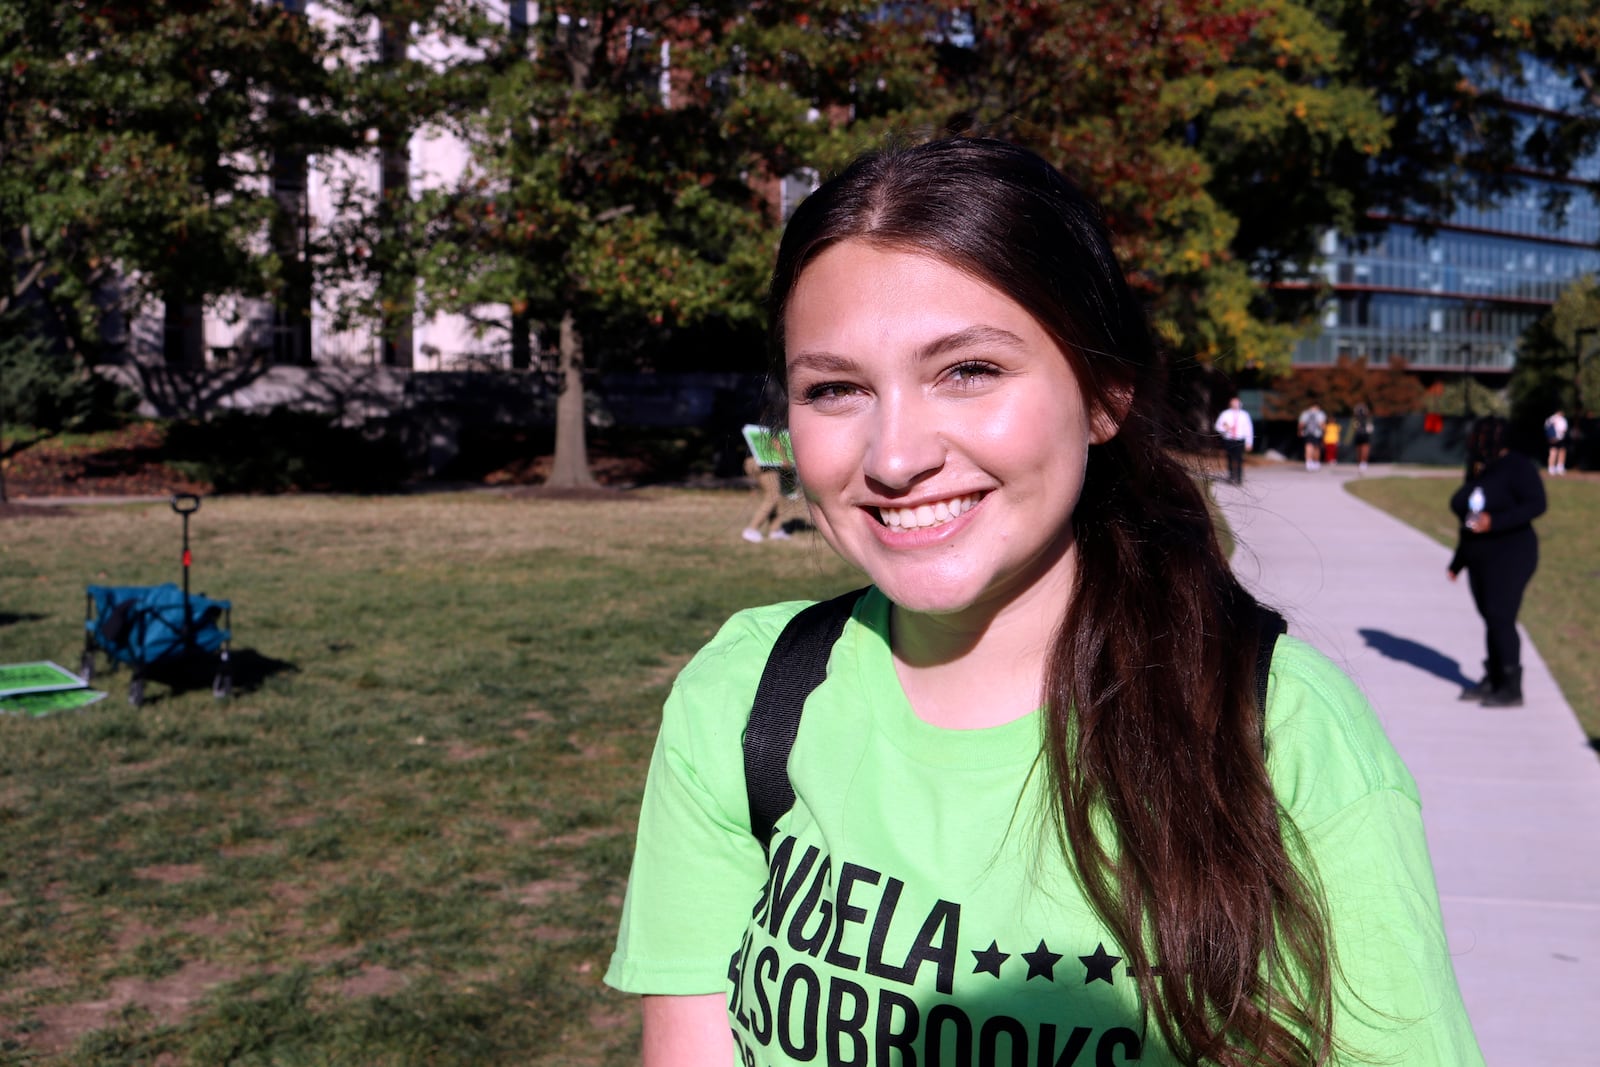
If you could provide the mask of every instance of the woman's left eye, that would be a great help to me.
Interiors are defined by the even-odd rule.
[[[957,384],[967,385],[974,384],[993,377],[999,373],[998,368],[986,362],[978,361],[966,361],[951,368],[947,373],[947,378]]]

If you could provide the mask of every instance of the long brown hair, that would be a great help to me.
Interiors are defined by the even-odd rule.
[[[773,381],[784,382],[783,321],[790,292],[807,264],[829,246],[848,239],[926,254],[972,274],[1026,308],[1064,352],[1092,409],[1121,419],[1114,438],[1091,448],[1083,493],[1073,516],[1078,554],[1076,585],[1051,649],[1045,686],[1047,752],[1064,851],[1093,906],[1118,940],[1167,1045],[1185,1063],[1289,1065],[1326,1060],[1331,1043],[1332,965],[1327,919],[1313,881],[1292,856],[1293,829],[1268,780],[1253,679],[1258,620],[1255,601],[1236,581],[1219,547],[1202,494],[1171,448],[1176,423],[1168,411],[1164,362],[1119,267],[1098,209],[1051,165],[1024,148],[981,138],[958,138],[864,155],[800,206],[785,232],[771,285]],[[1095,824],[1108,815],[1115,841],[1102,841]]]

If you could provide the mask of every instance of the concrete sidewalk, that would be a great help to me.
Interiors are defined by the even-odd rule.
[[[1233,566],[1244,583],[1287,616],[1291,633],[1313,643],[1348,671],[1368,696],[1419,785],[1450,945],[1467,1008],[1490,1067],[1591,1067],[1600,1061],[1600,763],[1526,633],[1523,647],[1525,708],[1489,709],[1457,701],[1458,688],[1480,676],[1484,637],[1465,581],[1447,581],[1449,550],[1345,491],[1342,482],[1355,475],[1354,466],[1307,471],[1297,463],[1247,467],[1244,487],[1217,482],[1216,495],[1237,537]]]

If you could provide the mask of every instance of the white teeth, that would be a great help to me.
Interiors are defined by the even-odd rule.
[[[878,511],[881,521],[892,528],[909,530],[939,525],[955,519],[976,505],[981,498],[981,493],[968,495],[910,508],[896,508],[880,507]]]

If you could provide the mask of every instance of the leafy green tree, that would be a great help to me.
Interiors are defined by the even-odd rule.
[[[1520,165],[1562,172],[1600,140],[1600,104],[1591,86],[1568,120],[1499,106],[1498,82],[1537,69],[1580,80],[1600,51],[1600,15],[1587,0],[1415,0],[1382,6],[1356,0],[1149,0],[1121,8],[1081,0],[890,5],[854,0],[677,5],[621,0],[491,7],[471,0],[325,0],[315,20],[285,0],[162,0],[130,6],[19,0],[0,9],[0,312],[26,298],[46,331],[82,363],[99,358],[108,311],[155,297],[174,313],[224,295],[263,295],[304,326],[313,282],[341,295],[335,328],[373,322],[399,363],[414,309],[475,315],[483,332],[501,332],[513,365],[542,367],[561,385],[556,483],[585,482],[583,378],[605,359],[637,361],[706,323],[757,333],[761,288],[780,221],[771,191],[784,175],[826,173],[886,132],[976,128],[1029,142],[1086,184],[1106,206],[1121,252],[1169,344],[1196,367],[1280,369],[1319,292],[1307,269],[1327,228],[1355,234],[1392,216],[1426,221],[1515,187]],[[338,222],[313,243],[301,238],[306,211],[280,188],[312,155],[375,153],[385,177],[375,190],[352,183],[336,191]],[[472,144],[475,161],[458,183],[412,196],[403,146],[431,126]]]
[[[417,284],[433,235],[428,214],[433,205],[421,206],[412,187],[411,143],[417,134],[463,136],[485,101],[488,71],[482,50],[497,31],[488,5],[467,0],[328,0],[317,18],[324,34],[325,62],[335,63],[343,108],[340,118],[350,136],[340,153],[320,160],[334,209],[307,248],[322,304],[332,314],[328,324],[334,331],[372,329],[380,340],[385,364],[412,366],[412,322],[417,309]]]
[[[22,316],[14,311],[0,314],[0,504],[8,500],[4,470],[14,456],[29,447],[38,437],[24,441],[22,434],[24,427],[31,431],[39,425],[38,407],[42,398],[47,404],[61,391],[62,376],[54,365],[58,362],[42,339],[17,328]],[[6,442],[7,430],[12,434],[12,442]]]
[[[953,99],[975,126],[1029,143],[1087,186],[1105,206],[1120,252],[1136,285],[1147,295],[1157,329],[1179,355],[1230,371],[1254,366],[1283,369],[1296,330],[1268,303],[1256,273],[1261,261],[1306,263],[1327,226],[1349,224],[1352,207],[1340,192],[1313,182],[1274,188],[1271,197],[1261,197],[1265,161],[1291,154],[1313,170],[1333,154],[1372,157],[1387,144],[1385,123],[1369,95],[1337,85],[1335,36],[1299,3],[1239,0],[1160,0],[1123,7],[1079,0],[1054,5],[1005,0],[951,10],[970,10],[974,41],[969,49],[953,48],[948,71]],[[1286,211],[1269,232],[1242,232],[1239,206],[1222,194],[1253,183],[1255,198],[1284,203]]]
[[[537,21],[511,25],[482,41],[482,107],[460,116],[460,129],[474,148],[474,165],[458,184],[426,193],[415,205],[417,266],[425,309],[465,313],[496,304],[510,309],[509,317],[478,319],[481,331],[501,331],[514,365],[542,364],[559,389],[556,450],[549,485],[592,485],[585,445],[585,378],[606,355],[635,356],[640,336],[660,341],[672,330],[713,320],[756,327],[779,222],[771,191],[782,177],[803,167],[825,167],[866,143],[917,85],[908,57],[926,53],[926,37],[882,16],[881,5],[853,2],[743,4],[724,0],[686,6],[592,0],[540,7]]]
[[[162,299],[171,311],[223,293],[272,294],[281,284],[283,260],[262,238],[279,210],[272,183],[273,154],[325,145],[337,129],[338,86],[314,26],[278,5],[241,0],[162,0],[133,6],[20,0],[0,8],[0,95],[0,310],[29,296],[46,329],[78,359],[92,362],[103,353],[102,324],[111,310],[125,311],[148,298]]]
[[[1517,191],[1533,172],[1569,174],[1579,161],[1600,151],[1600,100],[1592,76],[1600,55],[1600,10],[1589,0],[1474,0],[1373,4],[1358,0],[1307,0],[1335,54],[1328,66],[1330,84],[1369,95],[1379,106],[1389,132],[1377,152],[1337,150],[1314,161],[1289,141],[1267,157],[1244,161],[1230,155],[1218,160],[1218,196],[1241,221],[1236,253],[1259,264],[1272,264],[1271,246],[1283,226],[1283,212],[1297,210],[1300,189],[1324,189],[1341,207],[1334,226],[1347,236],[1368,237],[1398,219],[1427,232],[1461,207],[1489,205]],[[1547,409],[1560,399],[1558,366],[1570,362],[1569,342],[1537,325],[1524,340],[1509,392],[1514,410]],[[1458,380],[1429,393],[1426,408],[1440,413],[1505,412],[1506,398]],[[1553,219],[1566,209],[1575,186],[1547,182],[1543,205]],[[1514,98],[1535,88],[1559,94],[1541,107],[1520,106]],[[1289,196],[1259,196],[1261,180]],[[1284,273],[1267,269],[1267,278],[1293,277],[1293,258]]]
[[[1444,220],[1459,205],[1487,202],[1520,188],[1528,168],[1563,175],[1600,146],[1600,98],[1595,93],[1592,73],[1600,53],[1600,12],[1590,0],[1420,0],[1382,5],[1354,0],[1308,0],[1308,6],[1333,34],[1338,53],[1334,71],[1340,83],[1373,93],[1390,125],[1390,136],[1374,162],[1340,156],[1321,178],[1347,192],[1360,219],[1368,214],[1427,222]],[[1524,86],[1546,74],[1569,90],[1561,108],[1538,114],[1526,108],[1506,108],[1505,84]],[[1558,211],[1571,194],[1556,186],[1547,195],[1546,207]]]
[[[15,307],[0,313],[0,504],[7,500],[4,469],[17,455],[61,431],[94,429],[121,421],[137,407],[137,398],[116,385],[111,379],[91,374],[59,346],[51,345],[39,334],[29,308]]]
[[[25,427],[39,437],[67,430],[90,429],[117,421],[135,407],[111,380],[88,373],[60,348],[50,344],[38,333],[26,307],[0,314],[0,419],[14,429]],[[14,451],[26,446],[19,441],[13,443]]]
[[[950,98],[974,125],[1030,142],[1090,187],[1105,204],[1125,262],[1149,295],[1157,326],[1178,353],[1229,372],[1248,367],[1284,371],[1292,342],[1325,292],[1313,267],[1328,229],[1356,237],[1399,217],[1428,226],[1463,204],[1486,202],[1515,190],[1526,168],[1564,173],[1598,143],[1600,102],[1591,87],[1566,118],[1503,107],[1502,84],[1547,74],[1578,86],[1595,65],[1600,16],[1586,0],[1475,0],[1373,4],[1360,0],[1156,0],[1120,8],[1079,0],[1047,5],[1004,0],[974,5],[949,2],[944,9],[968,19],[973,44],[944,50]],[[1553,193],[1546,206],[1559,210],[1564,197]]]
[[[1600,409],[1600,280],[1591,274],[1578,279],[1563,292],[1549,313],[1531,325],[1520,340],[1516,366],[1507,386],[1516,420],[1526,426],[1537,425],[1559,406],[1571,416]]]
[[[1327,229],[1364,240],[1398,219],[1427,232],[1462,206],[1488,205],[1518,190],[1532,170],[1564,175],[1600,145],[1600,97],[1593,92],[1592,71],[1600,54],[1600,14],[1590,0],[1472,0],[1375,4],[1360,0],[1306,0],[1300,5],[1264,5],[1282,33],[1255,33],[1252,49],[1269,48],[1278,71],[1259,83],[1242,70],[1248,95],[1294,92],[1294,121],[1284,121],[1282,108],[1232,109],[1227,116],[1201,116],[1195,143],[1214,169],[1207,187],[1238,224],[1230,249],[1270,285],[1280,313],[1298,317],[1325,297],[1325,287],[1306,268],[1318,258],[1315,241]],[[1507,100],[1533,85],[1544,91],[1565,85],[1564,99],[1531,109]],[[1545,207],[1555,216],[1567,205],[1570,187],[1556,183],[1546,190]]]
[[[1469,376],[1460,376],[1450,380],[1438,382],[1423,395],[1422,410],[1435,414],[1461,416],[1508,415],[1512,407],[1505,392],[1492,390]]]

